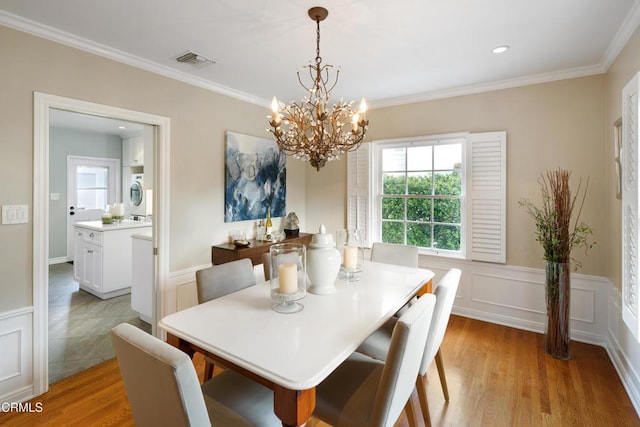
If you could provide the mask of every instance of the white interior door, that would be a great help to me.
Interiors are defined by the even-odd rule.
[[[105,210],[107,205],[120,201],[120,159],[68,156],[67,165],[67,261],[74,260],[74,231],[73,226],[75,222],[100,220]]]

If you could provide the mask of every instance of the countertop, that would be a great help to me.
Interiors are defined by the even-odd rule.
[[[96,231],[102,231],[102,232],[134,228],[138,228],[151,227],[153,223],[149,222],[128,220],[124,220],[119,224],[104,224],[100,221],[81,221],[74,223],[74,227],[79,227]]]
[[[151,230],[140,233],[131,235],[132,238],[147,240],[151,241],[152,239],[152,232]]]

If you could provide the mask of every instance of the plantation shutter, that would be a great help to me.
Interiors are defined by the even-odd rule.
[[[638,221],[639,205],[638,194],[639,188],[638,177],[640,160],[638,146],[638,137],[639,131],[638,124],[639,114],[638,103],[640,74],[637,74],[624,88],[622,94],[622,143],[621,158],[622,180],[622,316],[625,323],[636,339],[640,342],[639,279],[640,275],[638,261],[638,238],[640,230]]]
[[[366,247],[371,247],[370,237],[371,231],[370,223],[371,219],[369,210],[370,208],[370,202],[369,192],[371,157],[372,152],[370,143],[363,143],[357,150],[348,152],[347,183],[347,228],[357,228],[363,230]]]
[[[466,201],[467,225],[466,239],[467,257],[472,260],[499,263],[506,263],[506,132],[476,133],[467,135],[466,159],[467,163],[466,189],[467,193]]]

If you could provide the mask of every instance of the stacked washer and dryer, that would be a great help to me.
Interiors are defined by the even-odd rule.
[[[122,201],[125,209],[125,218],[140,221],[151,221],[153,204],[152,199],[152,189],[153,179],[153,126],[145,126],[141,135],[132,136],[123,140],[122,173]],[[145,177],[148,182],[145,184]]]
[[[145,220],[146,212],[146,202],[144,180],[144,174],[140,173],[131,174],[129,192],[129,214],[132,220]]]

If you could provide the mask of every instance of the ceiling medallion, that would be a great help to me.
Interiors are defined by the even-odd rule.
[[[336,85],[339,77],[339,70],[336,70],[334,78],[330,78],[333,65],[327,64],[323,65],[320,53],[320,24],[328,15],[328,11],[321,7],[314,7],[308,10],[309,17],[316,22],[317,29],[315,62],[304,66],[308,71],[312,82],[310,86],[305,85],[298,70],[297,74],[299,83],[309,93],[299,102],[294,101],[288,105],[280,102],[274,97],[272,103],[272,112],[269,131],[274,135],[276,143],[281,151],[296,158],[307,161],[319,171],[328,161],[338,159],[341,154],[358,148],[362,142],[368,126],[366,118],[366,101],[362,98],[359,111],[355,112],[350,109],[354,101],[347,102],[341,100],[329,108],[330,93]]]

